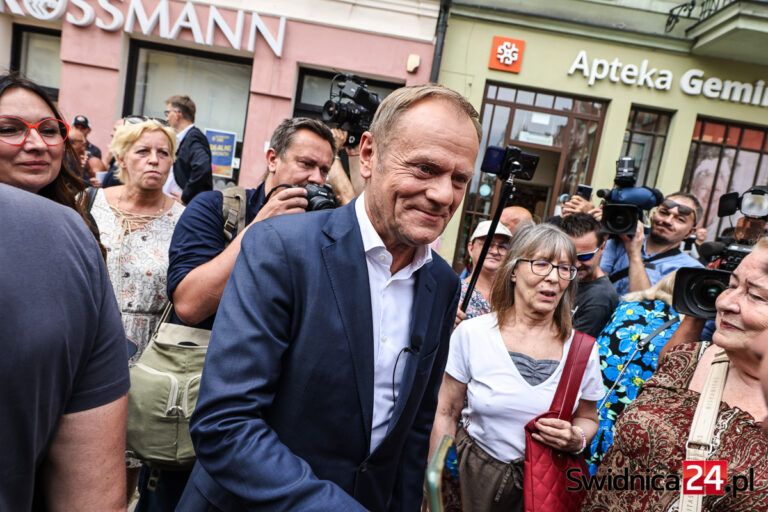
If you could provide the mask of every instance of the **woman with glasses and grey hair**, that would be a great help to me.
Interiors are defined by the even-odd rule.
[[[503,264],[496,275],[491,292],[491,313],[461,322],[453,334],[447,365],[439,395],[430,448],[433,452],[444,435],[456,435],[462,497],[466,511],[523,511],[522,475],[525,452],[525,425],[534,418],[548,411],[559,383],[574,334],[571,324],[571,311],[575,297],[576,253],[572,240],[555,226],[544,224],[520,227],[513,236]],[[580,386],[571,421],[549,418],[540,419],[537,423],[538,432],[532,435],[535,440],[563,452],[581,452],[598,429],[596,403],[603,395],[597,349],[593,346]],[[456,431],[460,414],[464,425]]]

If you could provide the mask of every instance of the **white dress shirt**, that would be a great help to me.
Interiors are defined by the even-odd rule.
[[[173,166],[172,166],[165,184],[164,184],[162,192],[173,198],[175,193],[180,197],[183,191],[178,184],[175,179],[173,170]],[[193,123],[176,135],[177,151],[184,137],[194,125]]]
[[[372,426],[370,450],[371,454],[385,437],[394,408],[393,379],[394,372],[395,396],[399,391],[400,382],[408,358],[412,355],[403,351],[395,368],[396,360],[403,348],[411,347],[410,330],[415,289],[415,272],[432,259],[431,250],[427,244],[417,248],[412,261],[394,275],[389,272],[393,259],[370,220],[365,209],[365,198],[363,192],[358,198],[355,204],[355,211],[360,227],[367,265],[371,298],[374,352],[374,386]]]

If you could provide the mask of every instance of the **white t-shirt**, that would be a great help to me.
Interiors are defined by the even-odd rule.
[[[452,335],[447,365],[445,371],[454,378],[467,385],[467,405],[462,412],[465,427],[470,435],[481,448],[496,459],[506,463],[523,456],[525,451],[525,425],[533,418],[548,411],[554,397],[573,336],[573,332],[565,344],[561,361],[554,373],[540,385],[532,386],[521,376],[508,352],[496,323],[496,314],[489,314],[462,321]],[[598,351],[595,344],[590,355],[574,408],[578,407],[579,399],[594,401],[601,399],[604,393]]]

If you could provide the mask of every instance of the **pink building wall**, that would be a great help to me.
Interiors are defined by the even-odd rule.
[[[428,82],[433,56],[433,44],[291,20],[287,20],[286,24],[282,57],[277,57],[261,35],[257,36],[253,54],[253,64],[239,183],[250,188],[259,184],[265,168],[264,147],[276,125],[290,114],[300,66],[350,71],[395,81],[404,81],[409,85]],[[122,30],[110,32],[98,28],[95,24],[82,28],[63,21],[61,53],[62,66],[59,105],[68,123],[77,114],[87,115],[94,129],[90,139],[105,152],[109,144],[111,127],[121,111],[126,87],[124,83],[130,34],[126,37]],[[233,53],[225,36],[217,28],[213,46],[195,44],[200,50]],[[203,37],[207,31],[209,6],[195,3],[195,9]],[[171,29],[186,5],[182,2],[170,1],[169,25]],[[247,49],[250,32],[251,14],[246,12],[241,44],[241,50]],[[421,64],[414,74],[406,72],[406,62],[410,54],[420,55]],[[260,16],[273,36],[278,37],[279,18]],[[234,29],[237,12],[225,9],[217,9]],[[187,46],[194,41],[191,29],[182,29],[178,38]],[[159,27],[155,27],[151,40],[169,45],[170,51],[176,42],[159,37]],[[95,4],[96,17],[108,23],[113,17]],[[154,11],[156,2],[143,0],[148,16]],[[71,4],[68,9],[78,19],[81,12]],[[127,14],[127,2],[114,5]],[[140,31],[139,25],[135,22],[134,31]]]

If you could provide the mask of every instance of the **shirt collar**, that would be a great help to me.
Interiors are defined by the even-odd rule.
[[[188,132],[194,125],[195,124],[188,125],[185,129],[178,133],[176,137],[177,141],[177,145],[178,143],[179,145]]]
[[[390,254],[378,233],[375,229],[369,217],[365,208],[365,191],[355,200],[355,212],[361,232],[364,249],[366,255],[373,254],[377,254],[383,251],[389,256],[387,264],[391,264],[392,259]],[[432,261],[432,255],[430,246],[426,244],[417,247],[413,258],[410,264],[402,270],[410,269],[410,274],[416,271],[426,264]]]

